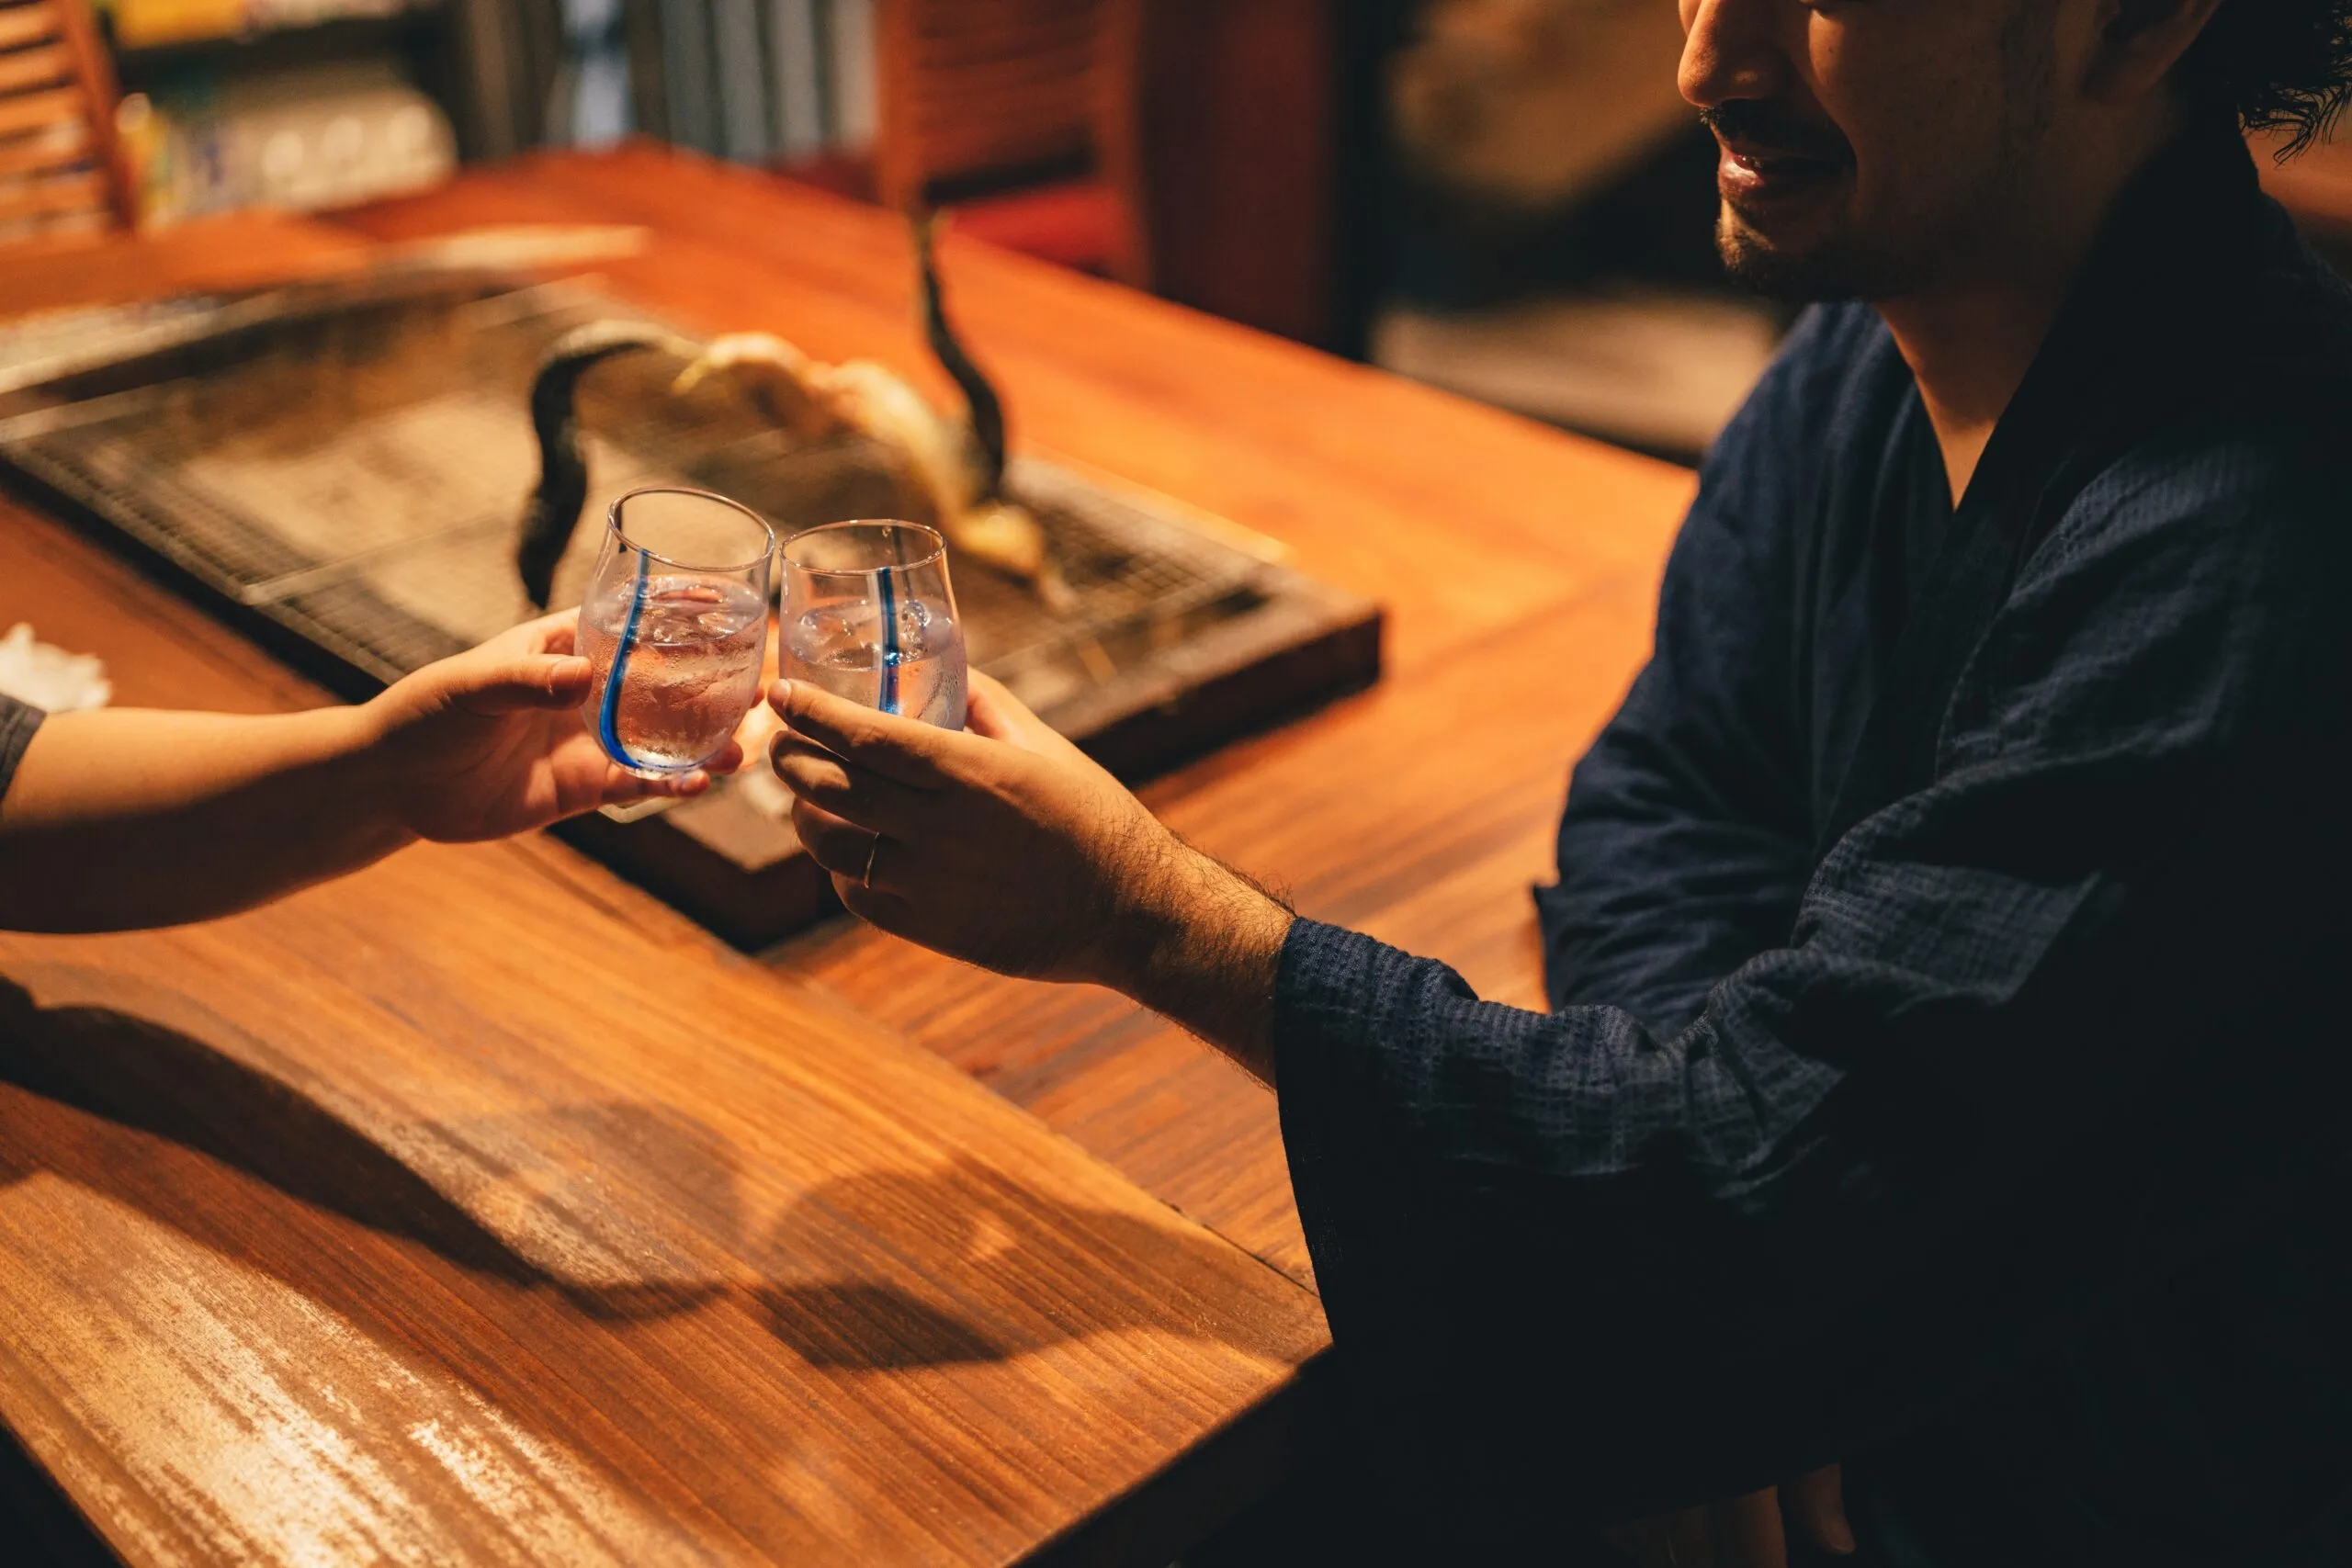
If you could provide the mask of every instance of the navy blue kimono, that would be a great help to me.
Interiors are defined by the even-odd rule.
[[[1876,315],[1858,304],[1813,310],[1710,456],[1662,588],[1653,658],[1572,780],[1555,886],[1539,891],[1555,1013],[1482,1004],[1448,968],[1306,920],[1283,951],[1273,1028],[1284,1137],[1347,1396],[1383,1488],[1433,1532],[1435,1562],[1574,1561],[1593,1523],[1747,1490],[1839,1459],[1866,1562],[1939,1567],[2352,1563],[2352,1141],[2335,1117],[2352,1088],[2339,976],[2352,971],[2352,813],[2345,808],[2352,707],[2352,299],[2263,195],[2233,127],[2187,134],[2125,195],[1956,510],[1915,382]]]

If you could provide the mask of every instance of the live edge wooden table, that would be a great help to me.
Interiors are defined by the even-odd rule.
[[[0,937],[0,1417],[28,1461],[116,1556],[130,1563],[1161,1563],[1278,1483],[1292,1456],[1301,1370],[1329,1344],[1285,1179],[1272,1096],[1199,1043],[1107,993],[1001,981],[840,921],[748,960],[552,840],[411,851],[250,915],[175,931],[98,938]],[[1529,885],[1542,877],[1567,764],[1612,705],[1645,649],[1655,585],[1690,477],[1102,284],[950,239],[946,257],[961,320],[1014,411],[1015,440],[1079,458],[1276,536],[1303,570],[1388,605],[1387,675],[1377,687],[1148,785],[1150,804],[1195,841],[1286,886],[1302,910],[1451,961],[1489,997],[1534,1005],[1541,995]],[[946,397],[912,328],[902,234],[892,219],[695,158],[637,148],[482,169],[432,195],[322,221],[246,218],[95,249],[0,256],[0,312],[352,265],[371,244],[513,221],[644,225],[650,248],[603,266],[605,287],[697,329],[776,331],[823,357],[880,356]],[[0,620],[107,658],[120,703],[266,710],[320,700],[284,670],[57,523],[0,508]]]

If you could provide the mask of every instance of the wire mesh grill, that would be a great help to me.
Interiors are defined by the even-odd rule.
[[[644,317],[611,301],[564,289],[484,290],[383,298],[311,297],[290,301],[285,317],[43,389],[37,407],[0,420],[0,456],[241,604],[265,615],[347,665],[384,682],[493,634],[531,614],[512,566],[516,525],[537,471],[526,400],[535,367],[556,336],[589,320]],[[1112,678],[1135,660],[1261,601],[1262,558],[1193,525],[1177,509],[1032,457],[1012,464],[1006,491],[1038,516],[1072,595],[1057,608],[1023,584],[955,558],[955,586],[973,659],[1039,706]],[[798,447],[717,385],[673,396],[674,363],[645,354],[616,359],[590,373],[579,403],[591,479],[590,502],[556,579],[555,604],[577,602],[611,498],[641,483],[687,482],[728,493],[768,515],[782,532],[856,515],[931,519],[922,491],[885,449],[854,441]]]

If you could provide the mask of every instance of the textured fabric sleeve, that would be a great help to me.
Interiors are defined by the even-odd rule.
[[[1932,785],[1860,821],[1817,867],[1788,942],[1741,964],[1689,1026],[1668,1037],[1606,1005],[1538,1015],[1479,1002],[1450,970],[1338,930],[1302,922],[1284,949],[1276,1005],[1276,1071],[1296,1191],[1336,1342],[1398,1488],[1495,1562],[1557,1549],[1568,1525],[1764,1485],[1921,1417],[2010,1359],[2082,1324],[2260,1209],[2342,1142],[2326,1125],[2346,1091],[2340,1006],[2323,978],[2352,942],[2340,889],[2352,872],[2352,832],[2334,797],[2345,774],[2346,647],[2328,586],[2347,581],[2337,473],[2283,452],[2182,441],[2201,457],[2135,464],[2088,490],[2033,558],[1954,697]]]
[[[25,750],[46,716],[43,710],[0,694],[0,801],[4,801]]]
[[[1709,990],[1745,960],[1785,938],[1812,859],[1792,671],[1792,522],[1804,508],[1809,465],[1822,451],[1823,383],[1851,363],[1856,340],[1876,325],[1866,311],[1810,311],[1711,452],[1664,576],[1652,654],[1618,712],[1576,768],[1558,838],[1558,883],[1535,891],[1545,942],[1547,988],[1555,1008],[1605,1000],[1668,1032],[1695,1017]]]

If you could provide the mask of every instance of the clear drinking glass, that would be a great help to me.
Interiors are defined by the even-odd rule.
[[[827,525],[794,535],[783,547],[785,585],[780,663],[786,679],[806,680],[860,705],[952,729],[963,728],[967,708],[966,649],[950,585],[944,538],[931,527],[901,521],[863,520]]]
[[[577,650],[592,663],[592,683],[582,716],[610,758],[639,776],[660,778],[693,770],[718,754],[758,697],[766,640],[775,537],[767,525],[752,512],[718,495],[689,489],[655,487],[630,491],[612,502],[603,546],[580,611]]]

